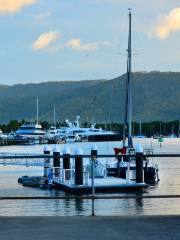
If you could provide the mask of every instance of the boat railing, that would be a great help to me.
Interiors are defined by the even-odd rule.
[[[70,184],[74,184],[74,183],[75,177],[74,179],[75,173],[75,169],[60,169],[59,180],[60,182]]]
[[[68,184],[72,185],[75,184],[75,169],[60,169],[59,177],[54,177],[54,180],[64,184]],[[83,173],[83,181],[85,185],[88,185],[89,176],[89,172],[84,170]]]

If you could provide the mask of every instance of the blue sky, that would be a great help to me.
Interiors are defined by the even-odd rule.
[[[180,32],[180,5],[179,0],[158,0],[154,1],[146,0],[53,0],[0,0],[0,84],[8,84],[51,81],[74,80],[99,79],[110,79],[118,76],[124,73],[126,69],[126,58],[128,22],[128,7],[132,7],[132,38],[133,42],[132,46],[134,54],[133,57],[133,71],[149,71],[153,70],[168,71],[179,71],[180,67],[180,50],[179,46]]]

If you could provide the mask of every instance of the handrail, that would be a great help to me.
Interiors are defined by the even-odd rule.
[[[26,158],[30,159],[45,158],[53,158],[53,155],[39,154],[41,155],[9,155],[1,156],[0,154],[0,159],[22,159]],[[142,156],[147,157],[180,157],[180,153],[176,154],[166,153],[162,153],[158,154],[145,154]],[[106,154],[101,154],[97,156],[97,158],[118,157],[136,157],[135,153],[134,155],[129,154],[127,155],[121,154],[123,155]],[[86,158],[90,158],[92,156],[90,155],[82,155],[82,157]],[[70,155],[70,158],[74,158],[77,156],[75,155]],[[60,155],[60,158],[63,158],[63,155]]]
[[[119,196],[101,195],[96,195],[92,197],[92,195],[86,195],[80,196],[82,195],[77,195],[69,196],[71,195],[65,196],[14,196],[0,197],[0,201],[3,200],[50,200],[57,199],[61,200],[78,199],[86,200],[94,198],[92,199],[96,200],[101,199],[151,199],[174,198],[180,198],[180,195],[174,195],[170,194],[172,195],[127,195]]]

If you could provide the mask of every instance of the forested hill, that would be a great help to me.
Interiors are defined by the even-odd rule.
[[[76,115],[80,115],[82,120],[85,120],[99,122],[119,122],[123,121],[124,113],[125,85],[126,75],[121,75],[123,76],[110,80],[66,81],[52,82],[48,82],[36,84],[19,84],[11,86],[0,85],[0,122],[6,122],[13,119],[22,120],[35,120],[36,116],[36,98],[39,97],[39,118],[42,120],[47,120],[51,121],[53,118],[53,106],[55,104],[57,120],[62,121],[68,118],[72,120],[74,119]],[[133,85],[132,89],[133,95],[133,119],[136,120],[148,121],[157,120],[169,120],[180,119],[180,73],[170,72],[145,72],[141,73],[133,73]]]

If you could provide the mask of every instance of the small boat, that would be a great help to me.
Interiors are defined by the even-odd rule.
[[[54,123],[50,128],[50,129],[46,131],[45,136],[45,137],[49,142],[49,143],[53,142],[51,143],[55,143],[56,138],[57,134],[56,123],[56,117],[55,106],[53,106],[54,118]]]
[[[55,140],[57,134],[57,130],[55,126],[51,126],[49,130],[46,131],[45,136],[46,139],[51,141],[54,140]]]
[[[50,181],[46,178],[45,178],[41,179],[41,180],[39,184],[39,187],[42,189],[53,189],[55,187],[52,181]]]
[[[107,176],[116,177],[120,178],[125,179],[127,178],[127,174],[129,174],[130,181],[131,180],[135,180],[136,178],[136,163],[134,157],[131,157],[130,161],[128,156],[127,158],[122,152],[123,156],[120,154],[116,155],[116,159],[115,163],[110,163],[106,165],[107,175]],[[160,181],[159,176],[159,171],[158,166],[159,165],[155,164],[147,158],[144,158],[144,167],[143,165],[144,173],[144,182],[147,184],[154,185],[158,183]],[[148,150],[150,151],[148,152],[152,154],[152,150]],[[129,154],[129,152],[126,153]],[[132,148],[131,151],[132,153]]]
[[[2,130],[0,128],[0,139],[7,139],[8,137],[8,135],[7,134],[3,134]]]
[[[31,187],[39,187],[40,182],[42,179],[42,177],[40,176],[24,176],[18,179],[18,183],[20,183],[24,186]]]
[[[24,176],[23,176],[19,178],[18,179],[18,183],[24,183],[22,182],[28,180],[29,177],[26,175]]]

